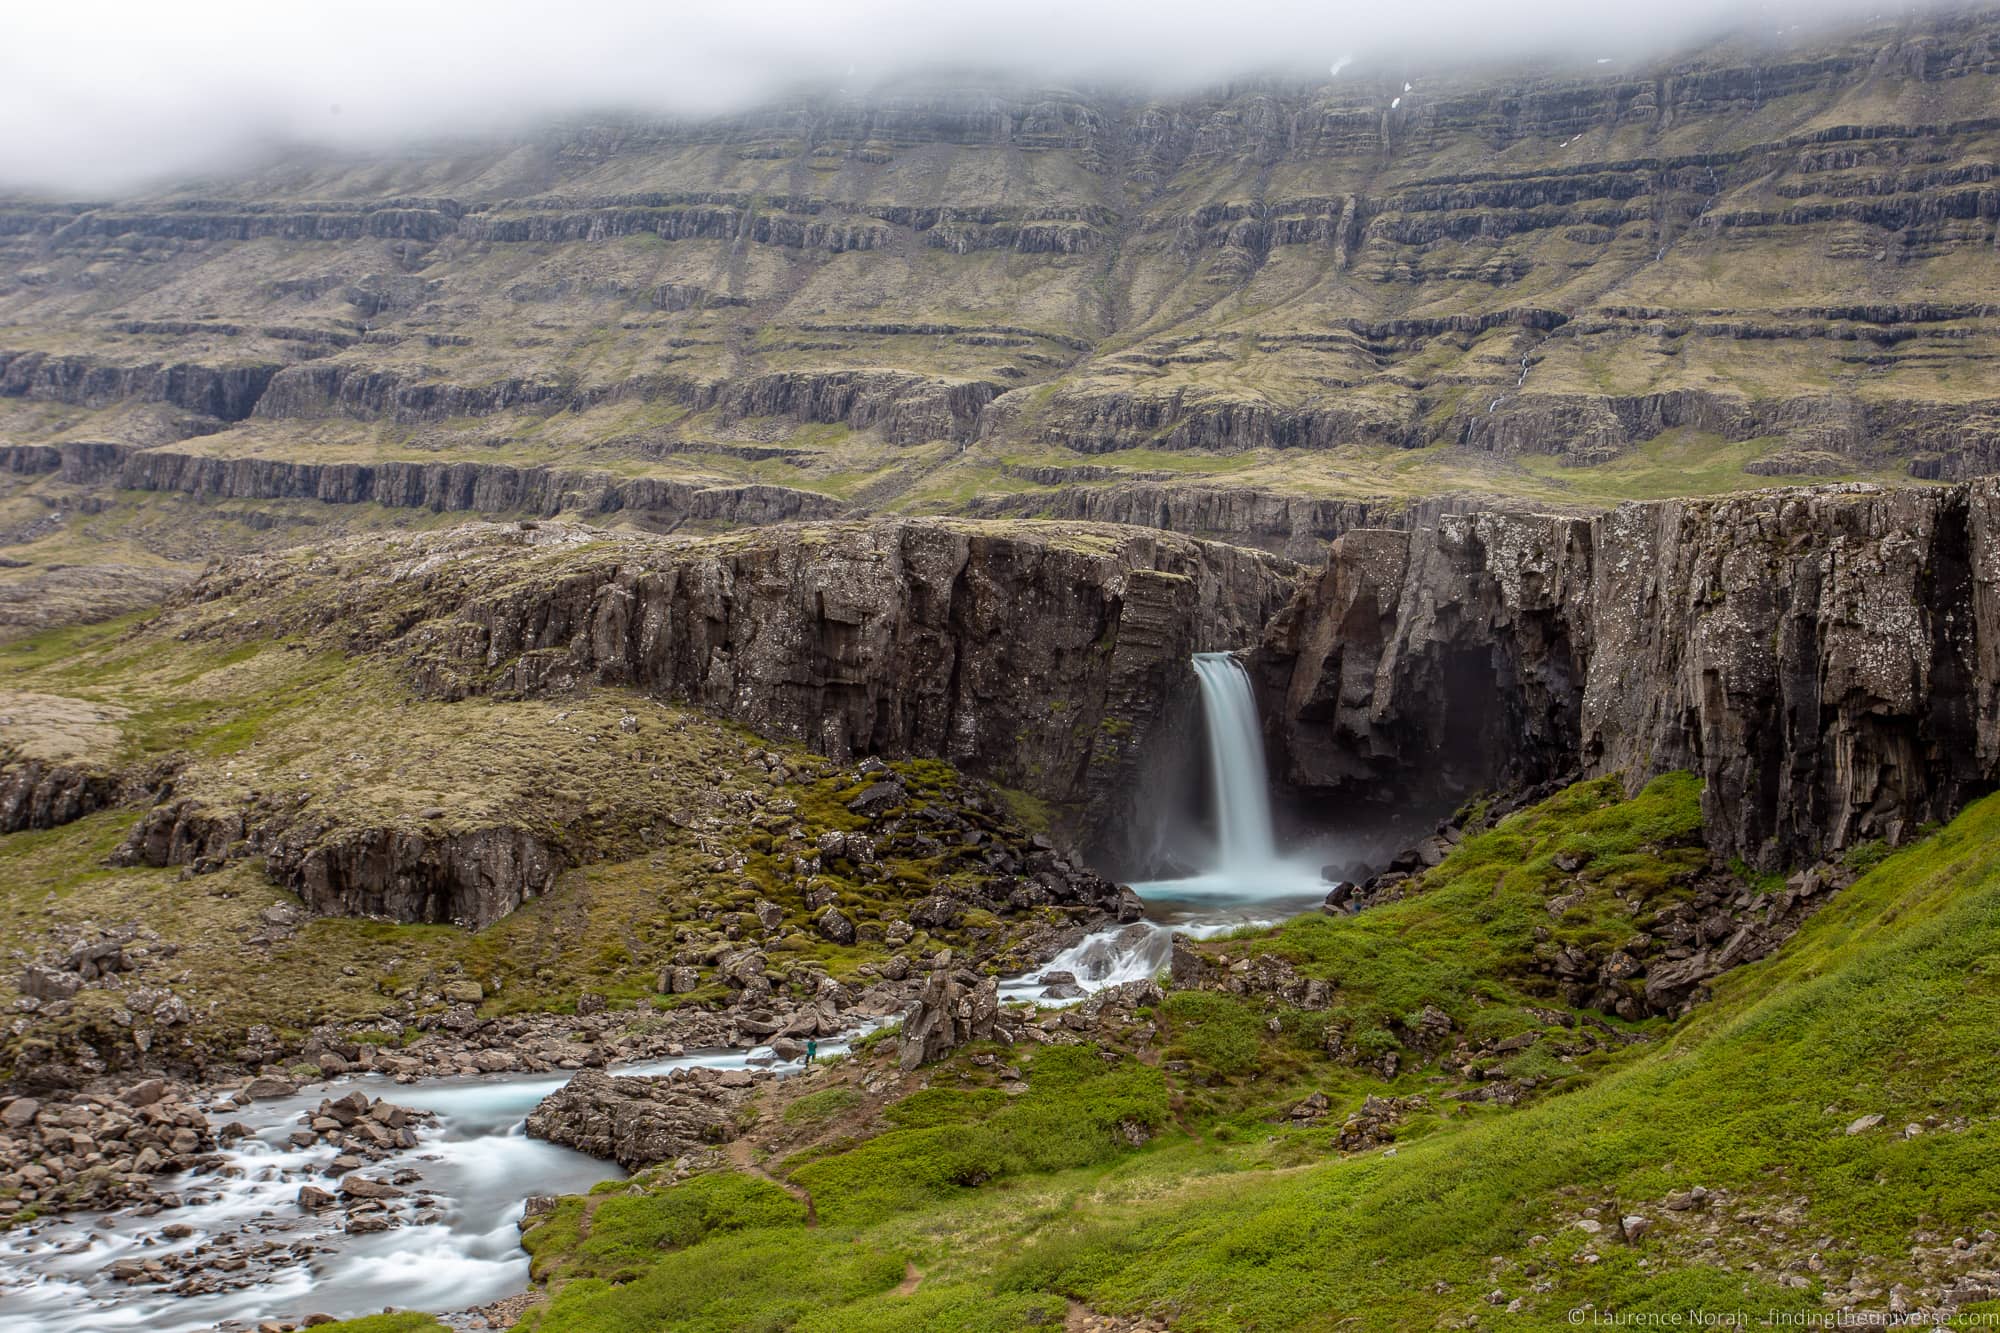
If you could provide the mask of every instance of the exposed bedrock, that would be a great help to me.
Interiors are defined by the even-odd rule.
[[[258,362],[218,365],[149,363],[138,365],[108,364],[85,356],[59,356],[36,352],[0,352],[0,397],[19,397],[95,407],[126,400],[163,402],[225,422],[246,419],[280,368],[277,364]]]
[[[0,446],[0,471],[31,475],[58,472],[64,481],[83,483],[108,481],[125,490],[177,492],[207,499],[246,500],[313,500],[334,504],[369,503],[442,512],[527,513],[534,515],[632,513],[669,527],[683,522],[745,524],[832,517],[842,508],[839,502],[814,492],[762,483],[703,485],[662,478],[628,478],[600,470],[474,462],[313,463],[264,458],[228,458],[102,443],[67,443],[51,446]]]
[[[314,419],[327,417],[424,422],[513,411],[556,412],[624,401],[670,401],[697,411],[717,411],[723,419],[771,416],[805,422],[843,424],[858,430],[879,429],[890,442],[913,443],[936,439],[966,440],[972,437],[980,412],[1005,387],[997,384],[904,372],[855,369],[769,372],[726,384],[671,375],[644,376],[613,383],[583,385],[566,378],[542,379],[503,378],[479,384],[451,383],[358,365],[317,362],[291,366],[274,375],[254,407],[257,417],[271,419]]]
[[[1831,473],[1900,464],[1924,479],[1964,479],[2000,468],[2000,400],[1978,399],[1948,403],[1896,398],[1865,399],[1842,393],[1809,393],[1759,398],[1689,388],[1623,395],[1570,391],[1521,393],[1496,382],[1487,393],[1450,389],[1451,404],[1430,393],[1364,398],[1343,389],[1300,401],[1271,401],[1250,393],[1205,388],[1144,392],[1064,388],[1033,418],[1004,396],[988,410],[982,436],[1005,440],[1033,433],[1081,452],[1100,455],[1135,448],[1227,453],[1258,449],[1324,450],[1353,444],[1413,448],[1444,441],[1463,448],[1507,455],[1555,453],[1583,463],[1607,461],[1670,430],[1685,429],[1736,441],[1781,438],[1787,447],[1761,461],[1772,475]]]
[[[405,657],[421,690],[447,698],[482,692],[538,693],[592,683],[636,686],[694,703],[841,759],[869,753],[935,756],[1052,801],[1099,829],[1131,794],[1138,757],[1193,686],[1186,662],[1194,650],[1247,646],[1290,595],[1294,566],[1264,553],[1137,528],[910,520],[793,525],[708,539],[482,526],[416,538],[351,542],[307,563],[252,556],[212,570],[191,594],[196,603],[243,593],[286,599],[290,612],[368,630],[365,643]]]
[[[175,756],[140,766],[120,769],[85,761],[58,762],[42,758],[0,755],[0,834],[55,828],[109,807],[152,799],[170,788],[181,761]]]
[[[57,827],[119,802],[125,784],[120,775],[91,765],[61,764],[26,758],[0,768],[0,834]]]
[[[395,921],[485,927],[550,889],[567,860],[534,833],[506,826],[435,833],[398,827],[329,828],[313,821],[260,818],[256,810],[216,808],[191,799],[159,804],[146,812],[112,858],[118,865],[183,866],[201,874],[246,856],[262,855],[271,878],[296,894],[317,915],[384,917]]]
[[[1944,818],[2000,777],[1995,688],[2000,688],[2000,483],[1980,481],[1925,491],[1852,486],[1770,491],[1723,499],[1628,504],[1594,518],[1497,513],[1428,515],[1406,532],[1354,531],[1334,542],[1325,569],[1273,623],[1256,658],[1280,766],[1289,782],[1352,799],[1446,802],[1483,787],[1534,783],[1572,772],[1623,772],[1633,784],[1676,768],[1702,774],[1707,833],[1717,850],[1767,868],[1810,859],[1870,838],[1903,839],[1925,821]]]
[[[1077,520],[1160,528],[1204,539],[1253,546],[1311,566],[1324,563],[1327,543],[1354,529],[1402,529],[1442,514],[1475,512],[1497,508],[1528,508],[1523,502],[1474,493],[1437,495],[1419,500],[1314,498],[1264,489],[1150,481],[1103,485],[1070,485],[1056,491],[978,497],[968,506],[975,515]]]

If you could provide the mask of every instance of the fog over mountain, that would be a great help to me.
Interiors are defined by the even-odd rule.
[[[1268,71],[1303,77],[1402,79],[1451,61],[1566,58],[1613,66],[1660,58],[1725,31],[1784,46],[1840,19],[1891,19],[1937,5],[1924,1],[1693,0],[1673,6],[1619,6],[1576,0],[1522,6],[1435,0],[1390,5],[1253,0],[1221,10],[1180,1],[1110,0],[1085,5],[1037,0],[996,11],[906,0],[791,0],[732,7],[605,0],[554,9],[520,0],[424,7],[365,0],[336,6],[286,7],[222,0],[143,7],[105,0],[27,9],[14,16],[0,62],[0,115],[13,130],[0,147],[0,185],[62,195],[110,193],[275,156],[303,145],[378,151],[404,141],[515,129],[558,114],[612,110],[721,112],[804,86],[866,92],[887,80],[935,68],[973,68],[1011,78],[1126,83],[1165,91]]]

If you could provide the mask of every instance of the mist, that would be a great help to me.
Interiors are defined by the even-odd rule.
[[[1579,60],[1615,73],[1730,32],[1782,47],[1833,21],[1906,18],[1926,0],[1685,0],[1673,5],[1616,5],[1597,0],[1321,0],[1244,0],[1221,6],[1174,0],[1029,0],[975,7],[919,0],[769,0],[756,6],[599,0],[561,5],[512,0],[430,6],[354,0],[309,7],[217,0],[140,6],[117,0],[17,7],[0,60],[0,189],[97,199],[310,150],[381,151],[445,139],[519,132],[554,117],[609,112],[719,114],[802,89],[859,94],[932,68],[974,69],[1007,79],[1176,91],[1261,73],[1349,81],[1472,61]]]

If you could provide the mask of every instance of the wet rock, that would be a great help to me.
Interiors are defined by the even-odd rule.
[[[727,1071],[728,1077],[697,1068],[679,1077],[617,1077],[586,1069],[538,1105],[527,1119],[527,1134],[615,1162],[631,1170],[674,1159],[695,1148],[727,1142],[737,1136],[735,1112],[751,1094],[758,1077],[745,1070]]]
[[[997,978],[953,971],[948,954],[925,981],[921,990],[905,1014],[899,1045],[899,1066],[908,1071],[942,1058],[968,1042],[990,1040],[1012,1041],[1018,1038],[1018,1020],[999,1005]]]

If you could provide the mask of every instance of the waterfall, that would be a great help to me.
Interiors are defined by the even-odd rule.
[[[1207,730],[1207,749],[1218,837],[1215,858],[1201,873],[1185,878],[1135,883],[1132,887],[1164,917],[1105,929],[1084,937],[1051,960],[1041,972],[1013,979],[1001,990],[1004,999],[1063,1004],[1103,987],[1152,977],[1167,963],[1174,933],[1200,938],[1245,925],[1267,925],[1322,898],[1327,889],[1317,869],[1302,857],[1281,858],[1276,847],[1261,729],[1248,673],[1229,653],[1201,653],[1193,658]]]
[[[1232,654],[1204,652],[1193,657],[1208,734],[1208,751],[1218,829],[1218,873],[1227,874],[1271,866],[1277,860],[1259,719],[1247,672]]]

